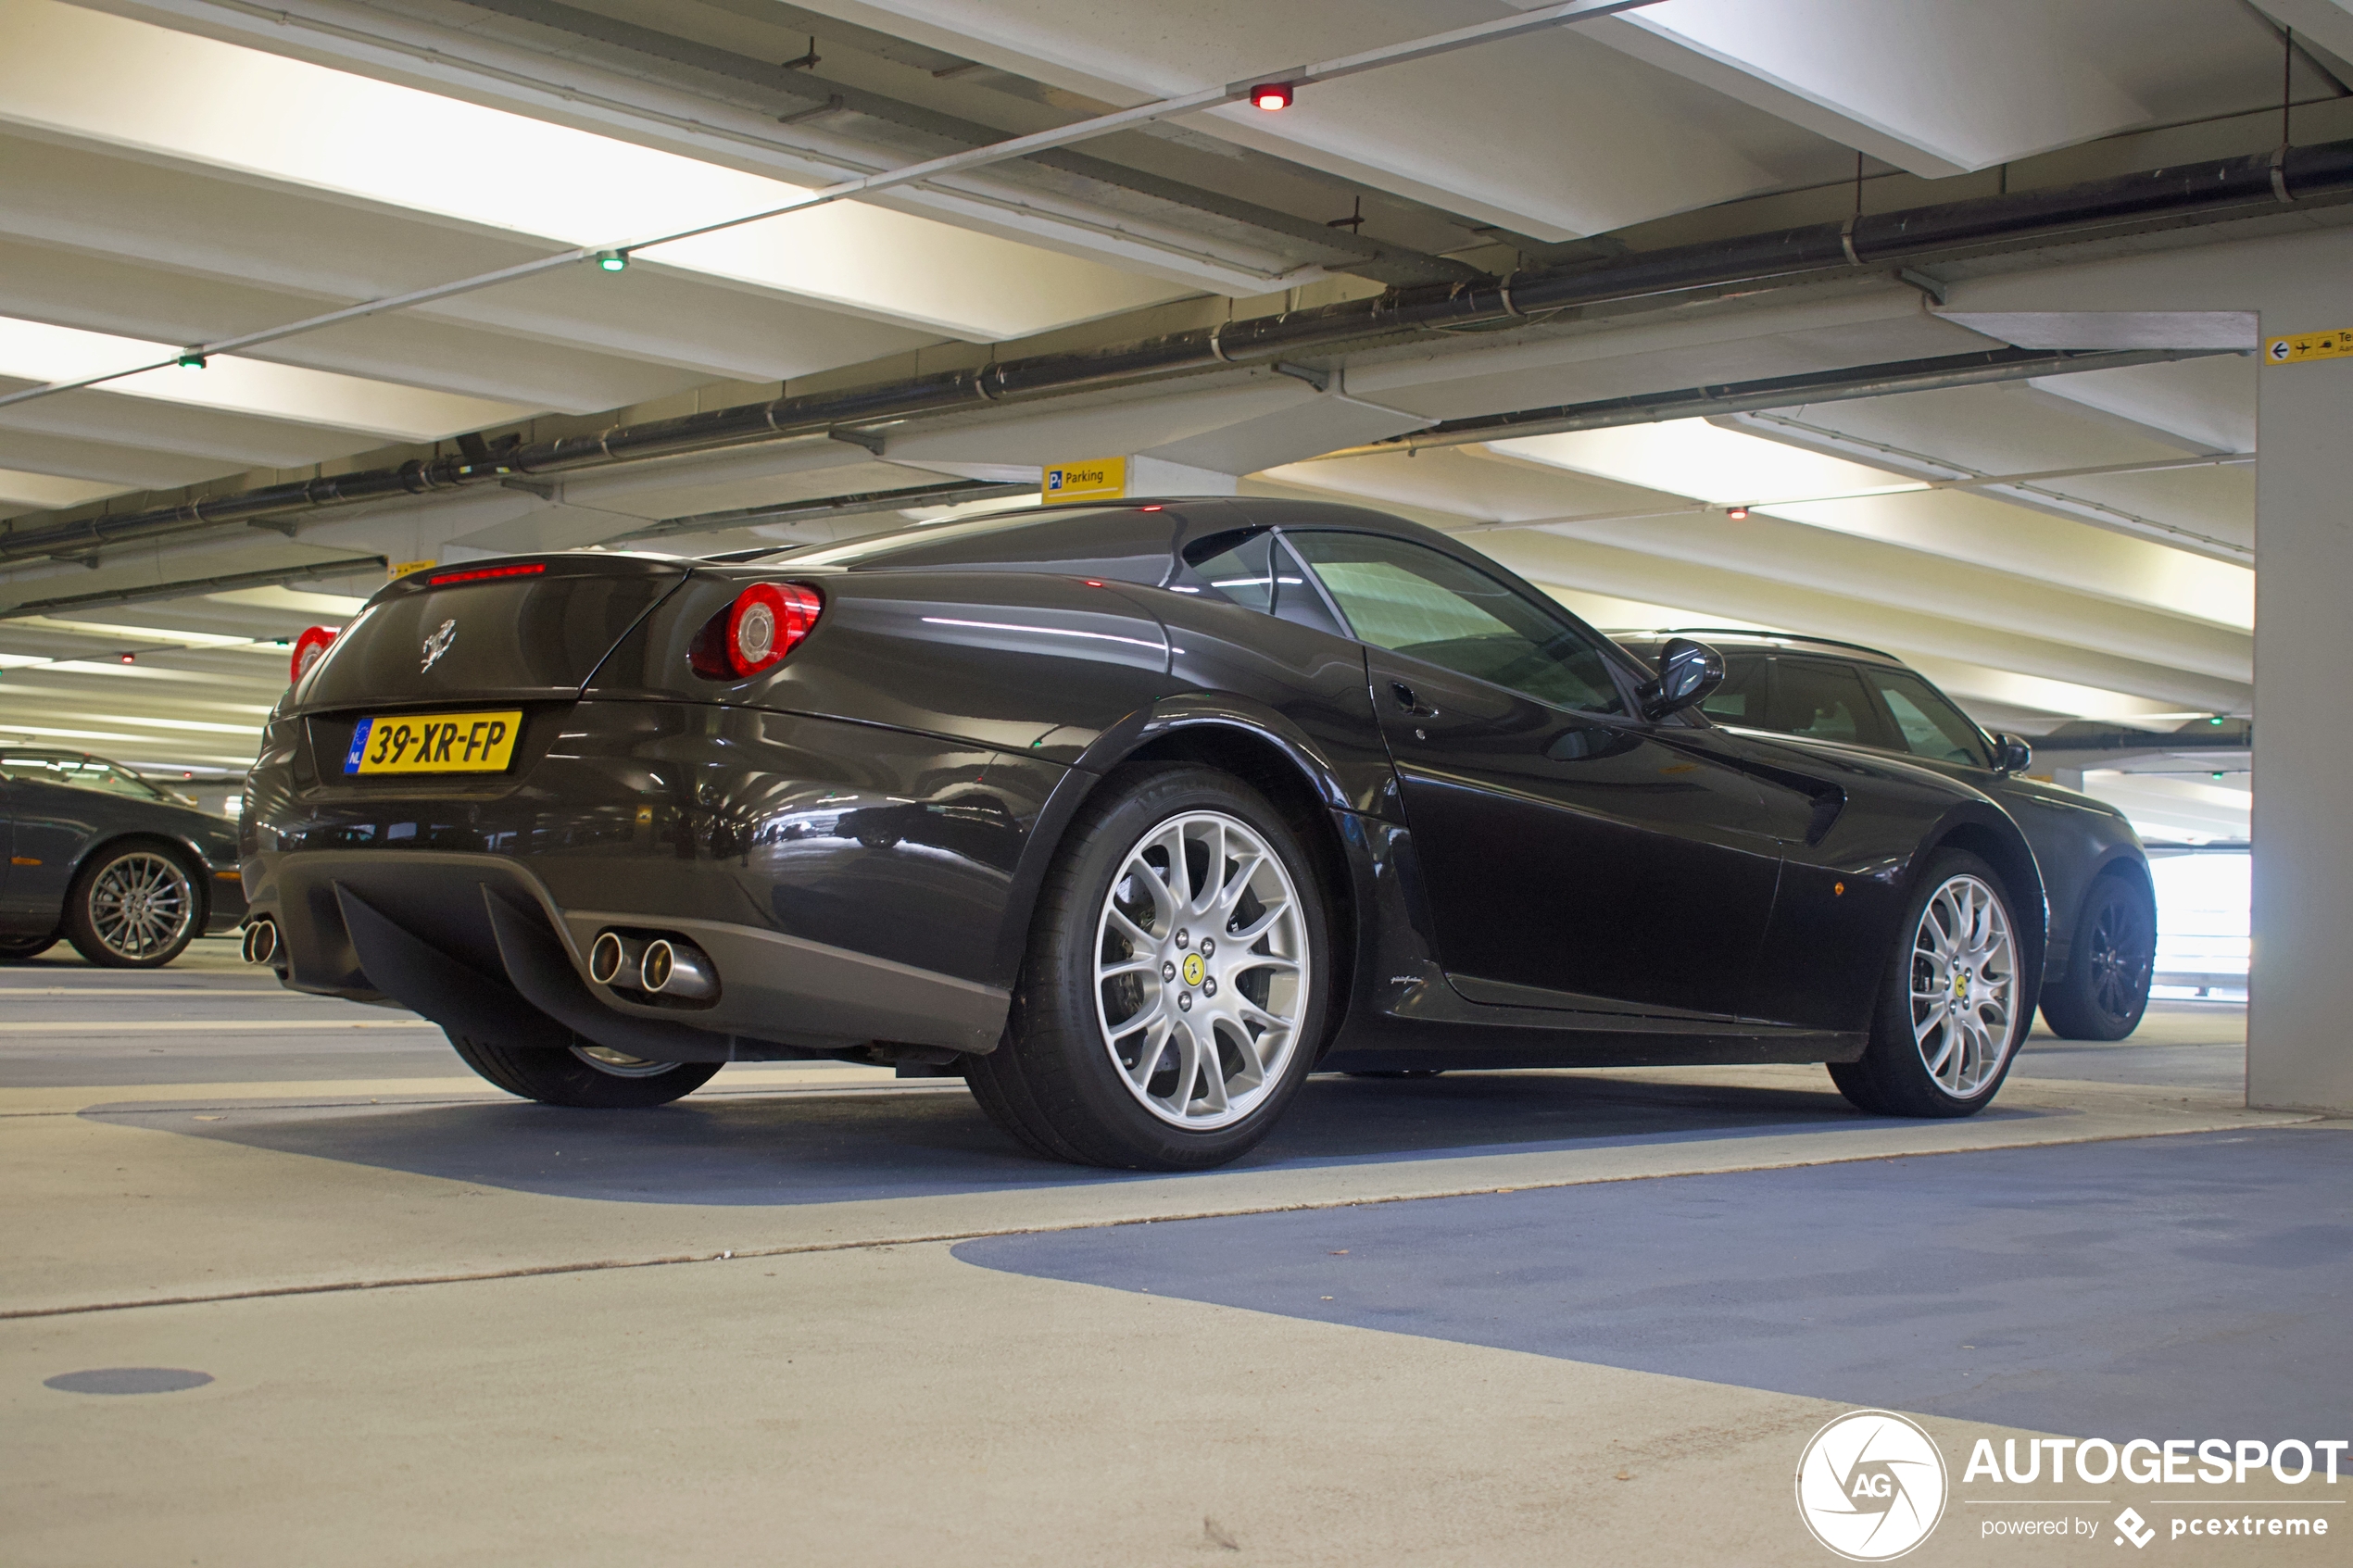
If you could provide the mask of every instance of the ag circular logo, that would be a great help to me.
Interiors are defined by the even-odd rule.
[[[1947,1476],[1941,1453],[1923,1429],[1899,1414],[1862,1410],[1836,1419],[1818,1431],[1806,1448],[1796,1476],[1796,1498],[1801,1516],[1815,1537],[1834,1553],[1856,1562],[1881,1562],[1903,1556],[1927,1537],[1938,1524],[1947,1499]]]
[[[1198,953],[1189,953],[1184,959],[1181,966],[1184,982],[1189,985],[1199,985],[1202,981],[1206,968],[1204,961]]]

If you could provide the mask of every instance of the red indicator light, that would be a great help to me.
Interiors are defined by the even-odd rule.
[[[1158,512],[1165,508],[1160,504],[1151,504],[1139,507],[1139,510],[1145,512]]]
[[[1727,509],[1726,516],[1732,521],[1746,521],[1750,515],[1750,508],[1745,506],[1736,506]]]
[[[1250,101],[1262,111],[1274,112],[1286,108],[1292,104],[1294,95],[1292,84],[1284,82],[1260,84],[1251,89]]]
[[[698,674],[713,679],[744,679],[774,668],[811,632],[821,611],[822,602],[814,591],[799,584],[761,583],[745,588],[727,609],[709,621],[689,654],[689,662]]]
[[[1101,588],[1105,586],[1104,581],[1088,579],[1082,581],[1085,585],[1094,588]]]
[[[297,683],[324,653],[337,634],[337,629],[313,625],[302,633],[295,645],[290,662],[290,684]]]
[[[541,574],[546,571],[545,562],[484,568],[436,574],[428,579],[428,585],[436,586],[487,580]]]
[[[128,651],[120,655],[120,661],[127,665],[136,663],[135,655]]]

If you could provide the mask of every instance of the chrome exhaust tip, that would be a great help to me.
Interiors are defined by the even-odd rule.
[[[250,922],[245,928],[241,947],[244,961],[255,964],[269,964],[276,955],[279,946],[279,934],[273,920],[266,917]]]
[[[708,956],[686,941],[661,938],[646,945],[639,972],[642,987],[649,993],[698,999],[715,997],[720,989],[716,971]]]
[[[609,929],[598,936],[587,954],[590,977],[599,985],[611,985],[618,982],[628,984],[626,977],[635,976],[642,963],[647,945],[642,939],[627,937]]]

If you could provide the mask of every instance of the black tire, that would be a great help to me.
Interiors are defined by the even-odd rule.
[[[52,933],[44,936],[20,936],[0,937],[0,962],[19,962],[30,960],[49,949],[61,938],[59,933]]]
[[[2007,886],[1990,865],[1965,851],[1944,850],[1932,857],[1907,905],[1882,982],[1865,1054],[1855,1062],[1829,1064],[1830,1074],[1843,1096],[1859,1109],[1875,1114],[1920,1118],[1955,1118],[1975,1114],[1992,1101],[2005,1080],[2031,1021],[2021,942]],[[1936,955],[1918,948],[1929,906],[1956,878],[1971,878],[1992,893],[2009,937],[2009,1004],[2002,1020],[1998,1059],[1985,1076],[1963,1078],[1964,1092],[1957,1092],[1931,1072],[1929,1052],[1963,1030],[1954,1023],[1924,1044],[1915,1033],[1915,976],[1922,968],[1940,997],[1951,975],[1939,973]],[[1982,1024],[1991,1022],[1981,1007],[1955,1010]],[[1988,1030],[1983,1058],[1994,1047]],[[1989,963],[1978,974],[1996,972]]]
[[[2073,935],[2066,975],[2045,989],[2041,1005],[2042,1017],[2054,1034],[2068,1039],[2114,1041],[2130,1036],[2145,1014],[2154,971],[2157,913],[2149,888],[2127,873],[2109,872],[2096,878],[2087,895]]]
[[[107,844],[89,856],[69,886],[62,915],[62,935],[84,960],[98,966],[149,969],[173,961],[204,929],[208,913],[205,878],[179,848],[157,840],[128,839]],[[145,913],[167,898],[174,901],[174,912],[159,925]],[[145,904],[125,905],[126,892],[130,899],[148,899]]]
[[[483,1078],[507,1092],[547,1104],[579,1109],[646,1109],[669,1103],[703,1085],[720,1070],[717,1063],[645,1063],[651,1072],[612,1070],[574,1050],[510,1047],[479,1041],[444,1030],[459,1055]]]
[[[1278,812],[1239,780],[1210,768],[1176,763],[1139,765],[1116,771],[1100,786],[1074,821],[1040,896],[1005,1036],[995,1052],[969,1060],[965,1075],[983,1109],[1032,1152],[1074,1162],[1120,1169],[1178,1171],[1217,1167],[1241,1155],[1264,1137],[1302,1084],[1325,1038],[1331,971],[1326,896],[1310,855]],[[1226,947],[1229,1009],[1236,992],[1254,1007],[1281,1007],[1293,1020],[1279,1060],[1248,1084],[1246,1109],[1236,1096],[1229,1123],[1199,1128],[1179,1124],[1145,1107],[1157,1074],[1132,1089],[1097,1010],[1123,982],[1097,982],[1102,910],[1143,840],[1189,814],[1230,818],[1260,840],[1289,883],[1297,922],[1285,928],[1304,946],[1306,976],[1282,1001],[1250,994],[1247,960],[1264,947]],[[1171,1006],[1189,989],[1202,1003],[1194,1017],[1207,1026],[1216,986],[1192,978],[1193,965],[1183,980],[1146,981]],[[1228,1067],[1223,1046],[1203,1069],[1217,1073],[1219,1103],[1249,1073]],[[1243,917],[1238,913],[1221,933],[1205,926],[1200,935],[1222,939]],[[1190,1103],[1187,1077],[1166,1093]],[[1244,864],[1237,859],[1217,869],[1221,879]],[[1205,875],[1206,859],[1189,875]]]

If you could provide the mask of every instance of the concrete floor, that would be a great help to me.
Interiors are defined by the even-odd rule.
[[[1896,1123],[1853,1113],[1815,1069],[1467,1074],[1413,1084],[1320,1078],[1250,1160],[1190,1178],[1116,1176],[1031,1161],[994,1133],[961,1086],[835,1066],[736,1067],[667,1110],[598,1115],[518,1104],[469,1076],[434,1031],[399,1013],[286,996],[210,941],[169,971],[126,976],[56,957],[0,971],[0,1205],[9,1246],[0,1298],[0,1559],[11,1563],[286,1562],[1303,1563],[1834,1562],[1799,1524],[1790,1480],[1807,1436],[1849,1408],[1905,1410],[1939,1440],[1955,1499],[1913,1562],[1994,1561],[2109,1541],[2115,1514],[2295,1513],[2352,1531],[2353,1466],[2336,1486],[1961,1484],[1977,1436],[2347,1436],[2353,1388],[2337,1330],[2353,1281],[2353,1145],[2339,1125],[2244,1110],[2239,1010],[2163,1005],[2121,1046],[2033,1040],[1993,1112],[1961,1123]],[[2341,1541],[2178,1542],[2153,1542],[2176,1561],[2338,1562]],[[2068,1516],[2097,1526],[2067,1541],[1988,1537],[1991,1523]],[[76,1392],[164,1383],[143,1367],[209,1375],[175,1392]]]

